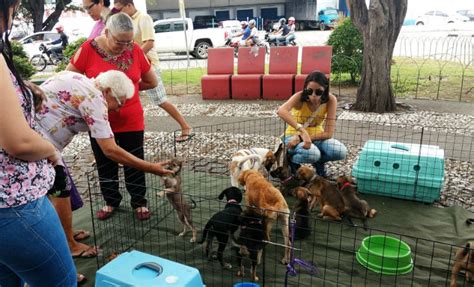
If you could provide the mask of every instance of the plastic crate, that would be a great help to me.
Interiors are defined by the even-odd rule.
[[[432,202],[439,199],[441,190],[444,182],[444,150],[437,146],[369,140],[365,144],[352,170],[352,175],[356,178],[358,189],[361,193],[368,193],[425,202]]]
[[[162,258],[137,251],[132,251],[122,254],[98,270],[96,276],[96,287],[164,287],[168,286],[179,287],[205,287],[199,272],[196,268],[191,267]]]

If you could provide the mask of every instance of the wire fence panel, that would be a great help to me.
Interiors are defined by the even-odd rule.
[[[298,198],[285,196],[291,213],[276,212],[291,219],[296,216],[296,223],[286,224],[276,221],[271,230],[269,241],[262,241],[265,246],[256,273],[262,286],[449,286],[451,279],[451,271],[455,263],[454,253],[458,248],[455,243],[472,240],[472,235],[461,226],[446,225],[453,231],[439,230],[442,218],[429,218],[438,216],[462,218],[465,214],[459,210],[435,208],[420,203],[392,198],[397,197],[426,201],[420,195],[429,194],[438,188],[441,196],[452,189],[468,187],[473,180],[474,145],[472,129],[445,129],[435,124],[407,126],[395,123],[388,125],[382,120],[372,122],[345,120],[342,114],[337,121],[336,138],[345,144],[348,150],[346,159],[329,163],[330,182],[340,175],[354,174],[356,164],[367,164],[375,177],[367,182],[369,188],[375,187],[376,192],[367,192],[362,189],[363,181],[357,178],[362,197],[380,210],[375,219],[370,219],[365,229],[356,218],[353,225],[345,220],[335,221],[319,218],[316,211],[308,216],[300,214]],[[136,220],[126,188],[134,187],[132,182],[126,186],[122,173],[118,179],[119,191],[123,196],[121,205],[108,220],[97,220],[94,213],[106,204],[101,194],[98,176],[95,171],[88,174],[89,192],[95,240],[102,251],[97,260],[99,268],[121,253],[135,249],[198,268],[207,286],[230,286],[239,282],[251,281],[249,267],[252,261],[244,257],[245,273],[243,277],[237,275],[238,250],[229,241],[223,254],[224,261],[233,265],[224,267],[215,259],[218,242],[214,240],[214,252],[207,256],[202,245],[191,242],[192,232],[178,237],[184,228],[171,204],[163,193],[164,187],[159,176],[146,174],[146,186],[134,186],[146,190],[146,197],[152,217],[145,221]],[[273,118],[212,125],[194,128],[195,137],[184,144],[176,144],[171,139],[162,141],[161,146],[145,147],[146,158],[153,161],[175,158],[185,160],[180,174],[184,199],[191,206],[192,224],[197,230],[197,241],[202,237],[202,230],[211,216],[225,209],[226,201],[218,199],[218,195],[230,185],[229,163],[233,154],[238,150],[258,147],[273,149],[286,127],[280,120]],[[308,238],[293,241],[290,265],[280,263],[286,248],[282,231],[299,229],[310,229]],[[371,270],[391,270],[400,267],[398,274],[388,276]],[[383,172],[378,167],[390,167],[391,176],[383,183]],[[459,286],[469,286],[463,274],[455,274]],[[409,249],[398,247],[393,251],[371,252],[402,245],[402,241]],[[435,151],[444,150],[443,156],[423,149],[436,145]],[[370,257],[390,252],[389,259],[375,259]],[[391,144],[392,153],[384,154],[383,144]],[[278,188],[284,184],[275,178],[270,178]],[[441,179],[444,183],[438,187],[429,184]],[[370,143],[380,145],[367,154]],[[434,175],[427,184],[424,177],[426,173]],[[473,206],[473,202],[459,202],[459,205]],[[431,159],[440,163],[428,167]],[[452,232],[460,232],[460,238],[454,238]],[[306,218],[307,226],[297,223]],[[242,203],[241,208],[246,211],[249,207]],[[244,239],[238,230],[235,236]],[[378,158],[370,159],[376,153]],[[173,149],[163,147],[173,145]],[[370,238],[380,238],[376,242]]]

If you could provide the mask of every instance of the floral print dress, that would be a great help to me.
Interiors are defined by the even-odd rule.
[[[113,138],[114,136],[108,118],[107,105],[101,91],[96,88],[93,81],[85,76],[80,74],[68,71],[65,71],[57,74],[43,83],[40,88],[46,93],[46,98],[39,113],[36,115],[42,135],[55,145],[60,152],[66,147],[76,134],[80,132],[90,132],[93,138],[100,139]]]
[[[48,163],[46,159],[38,161],[29,162],[18,159],[11,156],[4,150],[0,148],[0,208],[10,208],[26,204],[32,202],[45,195],[53,184],[55,175],[53,167]],[[30,127],[36,130],[37,126],[34,116],[34,110],[32,104],[33,100],[32,97],[26,100],[21,91],[17,81],[13,74],[10,74],[14,85],[25,117]]]

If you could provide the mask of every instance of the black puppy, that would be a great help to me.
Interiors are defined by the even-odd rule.
[[[237,258],[239,269],[236,275],[243,277],[245,273],[244,270],[243,257],[248,257],[251,261],[251,281],[258,281],[259,279],[256,273],[257,266],[260,262],[263,249],[266,243],[264,242],[265,236],[264,221],[265,217],[247,209],[240,217],[240,233],[237,242],[240,246],[237,252]]]
[[[310,219],[311,213],[310,206],[311,196],[309,190],[303,187],[299,187],[295,189],[295,196],[298,200],[297,204],[295,205],[294,210],[296,212],[295,235],[295,239],[304,239],[311,235],[310,223]]]
[[[231,264],[223,262],[223,253],[227,244],[229,237],[230,236],[234,237],[234,232],[239,228],[239,217],[242,211],[240,204],[242,200],[242,191],[236,187],[229,187],[220,194],[218,198],[221,200],[226,196],[227,201],[224,210],[218,212],[211,217],[205,226],[203,231],[201,240],[197,243],[202,244],[206,240],[205,250],[207,258],[209,256],[209,252],[212,248],[212,242],[215,236],[218,240],[218,244],[217,258],[222,266],[224,268],[228,269],[232,268]]]

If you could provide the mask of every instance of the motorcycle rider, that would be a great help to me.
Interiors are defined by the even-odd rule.
[[[65,49],[68,44],[68,37],[64,32],[64,28],[62,25],[58,25],[55,29],[60,36],[58,39],[47,44],[50,45],[56,45],[49,48],[50,51],[55,54],[58,59],[61,59],[63,54],[63,50]]]
[[[289,17],[288,19],[288,23],[289,31],[285,38],[286,44],[286,46],[289,46],[292,41],[294,41],[296,37],[295,32],[296,31],[295,18],[293,17]]]
[[[286,37],[289,33],[290,31],[290,27],[286,24],[285,23],[279,27],[279,33],[281,30],[281,34],[280,36],[276,38],[276,42],[277,46],[281,46],[281,42],[286,41]]]
[[[284,18],[280,18],[278,22],[278,29],[276,29],[268,34],[268,41],[271,42],[275,42],[276,44],[276,39],[280,37],[283,30],[284,25],[286,24],[286,19]]]
[[[252,46],[258,42],[258,30],[255,25],[256,25],[255,19],[254,21],[253,19],[248,22],[248,26],[249,26],[251,32],[245,43],[248,47]]]
[[[232,36],[235,37],[233,38],[242,36],[242,37],[239,44],[241,45],[239,46],[246,46],[246,41],[249,37],[251,33],[251,30],[247,22],[246,21],[242,21],[240,22],[242,29],[242,31]]]

